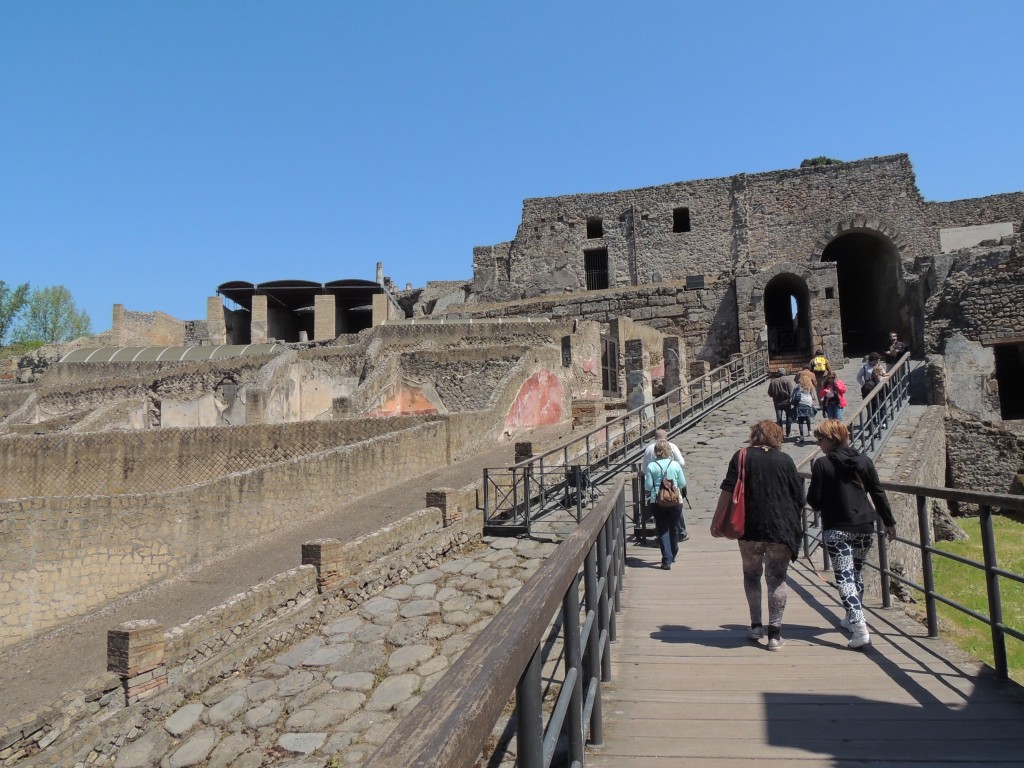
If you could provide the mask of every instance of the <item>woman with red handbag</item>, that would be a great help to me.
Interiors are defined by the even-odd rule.
[[[731,460],[723,484],[714,519],[721,518],[732,503],[742,467],[744,478],[742,490],[745,516],[742,534],[738,534],[745,590],[751,623],[746,638],[756,642],[767,634],[767,650],[776,651],[782,648],[781,625],[788,595],[785,582],[790,562],[798,556],[801,531],[800,514],[804,504],[803,484],[792,458],[780,450],[784,432],[775,422],[764,420],[751,426],[749,447],[736,452]],[[762,574],[765,580],[768,596],[768,624],[766,632],[762,622]]]

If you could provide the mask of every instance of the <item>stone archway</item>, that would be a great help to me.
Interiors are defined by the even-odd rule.
[[[904,300],[902,266],[900,258],[901,238],[892,225],[885,221],[864,216],[850,216],[836,227],[816,254],[821,262],[832,262],[836,264],[843,346],[846,355],[852,357],[882,350],[886,344],[888,332],[895,329],[902,332],[900,317]]]
[[[798,356],[810,357],[812,346],[810,295],[807,284],[803,279],[793,273],[783,273],[775,276],[765,285],[763,299],[764,321],[767,329],[769,354],[772,358]]]

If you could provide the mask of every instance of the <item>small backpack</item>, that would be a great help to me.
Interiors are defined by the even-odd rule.
[[[663,508],[669,508],[677,506],[682,503],[682,498],[680,492],[673,479],[667,477],[667,466],[658,489],[655,502],[658,507]]]
[[[827,359],[823,356],[820,355],[813,358],[812,363],[812,370],[816,373],[823,373],[827,371]]]

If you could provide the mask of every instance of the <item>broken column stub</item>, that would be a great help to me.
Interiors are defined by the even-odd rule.
[[[327,538],[314,540],[301,545],[301,557],[302,565],[313,565],[317,571],[317,579],[318,591],[322,593],[337,586],[345,575],[343,549],[344,545],[340,540]]]
[[[127,704],[131,704],[166,687],[168,683],[164,658],[165,647],[163,625],[155,620],[137,620],[123,623],[107,632],[107,669],[121,677]]]

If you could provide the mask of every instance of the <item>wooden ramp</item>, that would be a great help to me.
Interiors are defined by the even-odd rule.
[[[788,605],[783,628],[784,647],[776,653],[745,639],[748,617],[736,544],[710,538],[707,518],[687,512],[690,534],[672,571],[661,571],[659,550],[630,544],[617,642],[612,647],[614,680],[604,688],[605,745],[588,748],[587,765],[611,768],[686,766],[774,768],[784,766],[1016,766],[1024,766],[1024,691],[1016,684],[995,682],[990,670],[941,640],[927,640],[924,629],[897,609],[869,611],[873,645],[862,651],[846,649],[847,634],[837,626],[841,615],[833,586],[804,559],[790,569]]]

